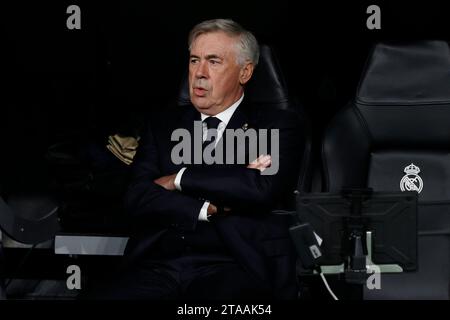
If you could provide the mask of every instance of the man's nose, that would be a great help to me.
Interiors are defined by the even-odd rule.
[[[208,72],[207,63],[204,61],[199,63],[196,70],[196,74],[195,74],[197,78],[207,78],[208,76]]]

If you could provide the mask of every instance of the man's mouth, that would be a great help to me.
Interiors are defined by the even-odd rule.
[[[205,95],[207,91],[205,88],[199,87],[195,87],[194,86],[193,91],[196,96],[201,96],[199,97],[205,96]]]

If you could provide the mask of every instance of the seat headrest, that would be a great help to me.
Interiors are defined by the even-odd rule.
[[[254,73],[245,90],[246,99],[254,103],[261,104],[268,104],[277,105],[278,108],[285,109],[289,108],[289,102],[287,86],[277,59],[269,46],[265,45],[260,45],[260,57],[258,65],[255,69]],[[188,82],[188,72],[186,71],[183,77],[177,99],[177,103],[179,106],[190,104],[190,100]]]
[[[450,103],[450,52],[448,43],[444,41],[432,40],[409,43],[380,43],[375,46],[363,72],[356,97],[356,103],[375,105],[405,105]]]

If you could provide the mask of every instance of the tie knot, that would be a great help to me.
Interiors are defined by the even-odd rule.
[[[215,117],[209,117],[203,120],[206,123],[207,129],[217,129],[221,121],[221,120]]]

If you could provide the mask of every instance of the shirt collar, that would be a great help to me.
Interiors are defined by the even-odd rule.
[[[242,101],[244,97],[244,93],[239,100],[238,100],[233,104],[229,107],[223,111],[214,116],[219,119],[227,126],[231,118],[235,111]],[[201,114],[201,119],[202,121],[209,117],[210,116],[202,113]]]

